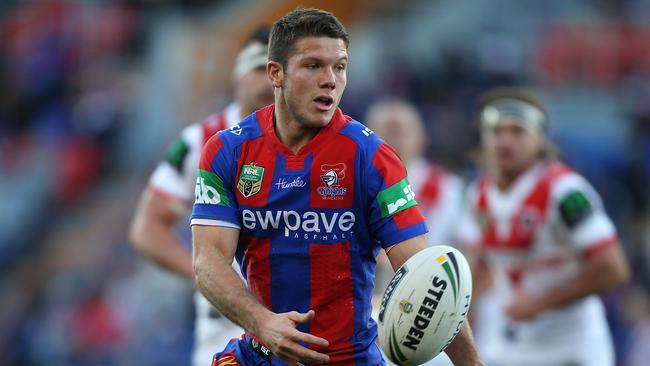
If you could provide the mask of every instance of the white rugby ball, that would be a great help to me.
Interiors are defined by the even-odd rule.
[[[466,259],[458,250],[449,246],[441,245],[429,247],[415,254],[398,269],[384,292],[378,315],[378,335],[381,348],[391,361],[399,365],[420,365],[432,359],[445,349],[458,333],[466,318],[470,305],[472,289],[472,278],[470,269]]]

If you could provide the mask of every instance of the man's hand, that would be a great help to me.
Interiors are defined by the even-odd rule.
[[[257,336],[262,340],[275,355],[291,366],[297,366],[303,363],[314,364],[319,364],[329,362],[329,356],[309,349],[297,343],[303,342],[325,348],[330,344],[327,340],[307,333],[301,332],[296,329],[296,324],[306,324],[313,320],[315,316],[315,312],[311,310],[306,313],[299,313],[295,311],[277,314],[272,313],[262,321],[258,328]]]
[[[518,291],[515,295],[511,302],[507,305],[505,310],[507,315],[513,320],[518,321],[523,321],[532,320],[542,312],[544,311],[543,305],[541,300],[522,291]]]

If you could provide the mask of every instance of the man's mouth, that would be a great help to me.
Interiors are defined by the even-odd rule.
[[[331,97],[326,95],[322,95],[312,99],[315,103],[317,108],[321,111],[329,111],[333,105],[334,101],[335,100]]]

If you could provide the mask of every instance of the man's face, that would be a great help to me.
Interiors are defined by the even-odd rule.
[[[346,75],[348,58],[345,42],[340,39],[325,37],[304,37],[297,40],[290,56],[283,74],[282,87],[282,93],[288,111],[292,118],[305,127],[324,127],[329,123],[339,103],[347,82]]]
[[[272,86],[266,74],[266,66],[264,65],[256,68],[248,72],[236,80],[236,100],[242,108],[244,115],[248,115],[256,110],[273,103],[274,99]]]
[[[516,175],[524,171],[537,160],[543,147],[543,141],[541,137],[534,134],[516,121],[509,119],[502,119],[491,128],[487,128],[482,131],[483,145],[490,161],[500,173],[508,175]]]

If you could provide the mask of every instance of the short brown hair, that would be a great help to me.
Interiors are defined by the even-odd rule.
[[[294,50],[295,43],[299,38],[312,36],[321,37],[327,37],[341,39],[345,42],[346,48],[349,46],[349,37],[344,27],[336,17],[332,13],[318,9],[310,8],[302,8],[291,11],[276,22],[272,27],[269,42],[269,60],[277,62],[286,67],[287,62],[291,54]]]

